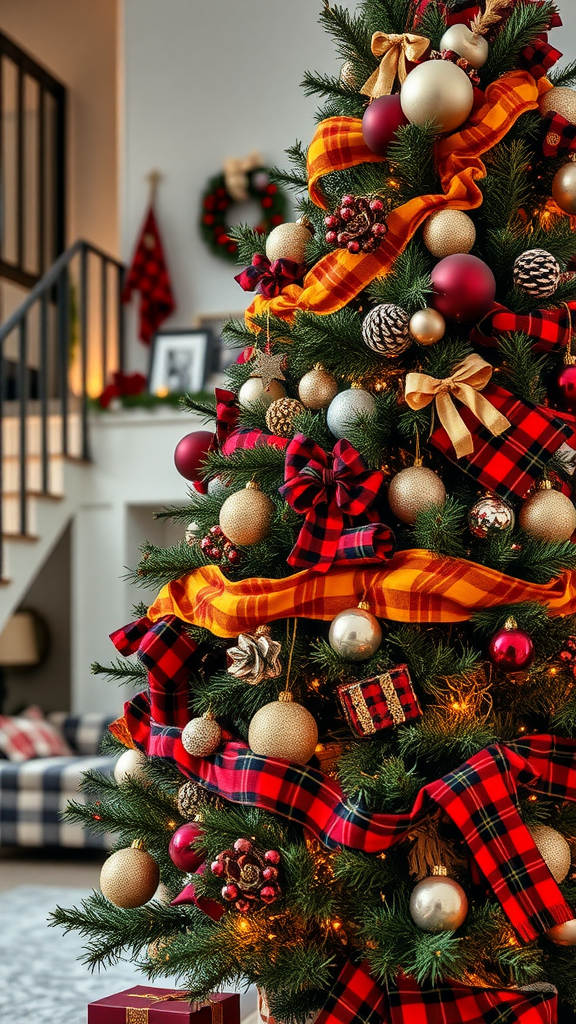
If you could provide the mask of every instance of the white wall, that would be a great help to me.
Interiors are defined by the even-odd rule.
[[[207,179],[220,171],[223,158],[260,149],[267,163],[287,166],[284,151],[297,137],[308,143],[314,131],[315,99],[306,99],[298,85],[306,68],[332,70],[336,65],[332,45],[317,22],[320,0],[123,0],[124,74],[121,191],[121,229],[123,257],[129,259],[147,200],[146,174],[155,167],[166,175],[158,196],[158,211],[178,305],[172,324],[188,326],[197,312],[237,312],[251,301],[233,280],[236,268],[209,253],[199,236],[197,225],[200,195]],[[146,355],[141,345],[133,343],[131,354],[133,365],[146,366]]]

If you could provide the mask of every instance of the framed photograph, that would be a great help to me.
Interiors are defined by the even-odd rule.
[[[212,339],[211,343],[210,370],[216,373],[221,372],[234,362],[244,347],[232,348],[223,341],[221,336],[223,324],[230,319],[244,320],[244,310],[225,313],[199,314],[195,317],[194,326],[200,329],[206,329],[210,331]]]
[[[171,393],[192,393],[202,391],[206,376],[208,352],[211,346],[211,333],[208,328],[196,329],[185,328],[160,331],[155,335],[152,343],[148,386],[151,394],[164,395]]]

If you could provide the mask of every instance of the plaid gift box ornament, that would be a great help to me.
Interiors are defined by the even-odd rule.
[[[413,689],[407,665],[401,664],[380,675],[356,682],[341,684],[337,691],[339,700],[351,729],[361,738],[368,738],[381,730],[394,727],[420,717],[422,712]]]

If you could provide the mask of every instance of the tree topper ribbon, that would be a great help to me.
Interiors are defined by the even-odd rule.
[[[312,568],[324,572],[332,566],[344,527],[344,516],[366,516],[373,521],[376,514],[368,512],[383,482],[381,471],[371,471],[358,451],[346,440],[339,440],[330,456],[311,439],[302,434],[296,434],[286,449],[285,482],[278,491],[296,512],[306,517],[295,545],[287,560],[290,565],[300,568]]]
[[[361,90],[361,94],[369,96],[374,99],[391,93],[397,75],[401,84],[404,82],[408,74],[407,63],[417,63],[423,56],[430,45],[430,40],[425,37],[411,33],[397,34],[389,34],[378,31],[372,34],[371,48],[374,56],[382,58],[379,67],[364,84]]]
[[[284,287],[297,281],[302,275],[302,266],[291,260],[283,258],[271,262],[267,257],[257,253],[253,257],[251,265],[233,278],[238,282],[244,291],[259,291],[265,299],[270,299],[280,295]]]
[[[423,373],[412,372],[406,376],[405,398],[410,408],[416,411],[424,408],[435,400],[438,416],[453,445],[457,458],[474,453],[474,443],[472,435],[454,405],[453,397],[469,407],[476,417],[494,436],[498,436],[511,426],[510,421],[479,393],[488,383],[493,373],[493,367],[476,354],[472,354],[456,366],[451,376],[440,380]]]

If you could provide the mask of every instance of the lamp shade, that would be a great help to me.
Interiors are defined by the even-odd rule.
[[[0,634],[0,666],[11,667],[36,665],[40,660],[41,653],[39,648],[38,635],[34,614],[30,611],[21,611],[13,614]]]

